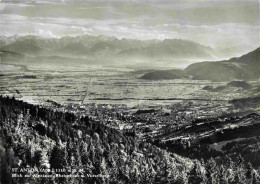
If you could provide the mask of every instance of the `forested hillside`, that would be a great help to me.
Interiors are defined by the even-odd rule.
[[[136,136],[127,136],[113,129],[109,128],[87,116],[81,117],[65,112],[60,112],[38,106],[33,105],[7,97],[0,97],[0,103],[1,143],[0,147],[1,165],[1,183],[7,184],[12,183],[181,183],[253,183],[257,183],[258,172],[250,163],[242,162],[234,162],[231,160],[223,165],[218,163],[214,159],[204,160],[193,160],[170,153],[149,143],[142,142]],[[57,169],[72,169],[77,168],[74,173],[84,177],[58,177],[54,178],[12,177],[12,168],[27,168],[35,168],[56,169],[54,174],[72,174],[59,172]],[[92,175],[98,176],[100,177],[91,177]]]

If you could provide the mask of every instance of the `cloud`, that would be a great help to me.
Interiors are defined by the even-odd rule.
[[[257,6],[255,1],[235,1],[231,0],[223,1],[194,1],[190,0],[182,1],[178,0],[172,1],[122,1],[85,1],[81,3],[73,1],[66,1],[24,1],[23,3],[7,2],[0,4],[1,17],[0,28],[0,35],[11,36],[15,34],[24,35],[34,34],[44,37],[56,37],[84,35],[84,34],[97,35],[102,34],[110,36],[115,36],[119,38],[146,39],[165,39],[169,38],[186,39],[214,47],[226,45],[246,44],[253,45],[259,44],[259,15]]]

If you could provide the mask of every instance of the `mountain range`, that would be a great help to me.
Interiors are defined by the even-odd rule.
[[[140,69],[152,69],[156,68],[161,69],[168,67],[172,64],[176,67],[180,65],[187,66],[184,70],[162,70],[154,71],[150,74],[144,75],[141,79],[168,79],[192,77],[193,79],[219,81],[231,81],[235,79],[252,80],[259,79],[260,75],[259,68],[259,48],[251,52],[240,57],[232,58],[228,60],[216,61],[220,51],[199,44],[191,41],[175,39],[157,40],[146,40],[118,39],[115,37],[84,35],[86,36],[71,37],[53,38],[47,39],[36,36],[26,36],[0,37],[0,50],[1,59],[9,63],[13,57],[16,61],[20,58],[26,58],[26,61],[33,62],[60,63],[63,61],[68,63],[75,62],[79,62],[91,64],[117,64],[134,67]],[[238,46],[239,49],[245,46]]]
[[[122,39],[118,39],[114,37],[100,36],[94,36],[84,35],[86,36],[70,37],[65,37],[58,39],[56,38],[46,39],[36,36],[12,37],[0,37],[0,50],[16,52],[32,56],[51,56],[55,55],[62,56],[85,57],[94,56],[103,56],[101,55],[110,56],[115,58],[132,59],[130,58],[139,59],[146,59],[150,60],[159,59],[197,59],[205,60],[214,58],[214,51],[211,47],[204,46],[194,42],[176,39],[169,39],[161,41],[159,40],[144,40]]]

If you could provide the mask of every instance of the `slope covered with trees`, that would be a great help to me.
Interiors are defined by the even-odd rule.
[[[0,115],[1,121],[1,147],[0,147],[2,163],[1,179],[2,183],[40,183],[44,181],[46,183],[72,183],[76,181],[81,181],[85,183],[139,183],[146,182],[151,183],[162,182],[163,180],[176,181],[183,181],[193,164],[193,161],[170,154],[150,144],[141,142],[133,137],[127,137],[118,132],[90,119],[89,117],[78,117],[73,114],[55,111],[28,104],[14,99],[4,98],[0,97],[1,111]],[[53,169],[58,168],[81,168],[85,171],[82,172],[83,178],[17,178],[11,177],[11,168],[25,168],[23,167]],[[89,177],[89,174],[94,175],[109,175],[109,177]]]
[[[13,183],[180,183],[257,183],[258,177],[258,173],[249,162],[246,166],[242,161],[237,164],[233,163],[230,165],[217,163],[215,159],[203,160],[199,161],[196,159],[192,160],[167,151],[140,140],[134,136],[127,136],[113,129],[109,128],[87,116],[79,116],[66,112],[61,112],[33,105],[7,97],[0,97],[0,111],[1,137],[0,142],[1,170],[1,182],[6,184]],[[12,177],[12,168],[28,168],[26,167],[47,169],[47,173],[42,171],[32,171],[32,174],[71,174],[71,172],[63,172],[56,169],[62,169],[71,170],[82,177],[50,177],[46,178],[28,177]],[[54,168],[56,172],[51,172]]]

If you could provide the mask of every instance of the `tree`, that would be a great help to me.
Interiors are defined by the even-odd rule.
[[[63,168],[67,166],[67,161],[66,156],[67,154],[65,149],[63,148],[58,147],[60,146],[55,146],[52,151],[51,153],[50,160],[50,164],[51,168],[59,169]]]
[[[252,184],[259,184],[260,182],[259,177],[257,177],[257,173],[255,172],[253,172],[252,179]]]
[[[241,183],[240,178],[238,173],[236,173],[235,176],[234,180],[230,183],[232,184],[237,184]]]
[[[227,182],[226,178],[225,177],[225,170],[223,166],[224,165],[221,165],[218,171],[218,175],[219,183],[222,184],[226,184]]]
[[[39,150],[35,152],[33,157],[32,160],[32,166],[40,167],[41,163],[42,155],[40,150]]]
[[[215,179],[214,174],[215,176],[216,163],[214,159],[212,158],[208,160],[208,163],[207,161],[205,168],[206,166],[206,171],[207,183],[210,184],[214,183],[215,181]]]
[[[247,179],[251,179],[252,177],[253,172],[252,174],[253,169],[251,163],[248,163],[246,169],[246,177]]]
[[[198,161],[196,161],[193,167],[189,173],[189,177],[188,182],[190,184],[199,184],[203,182],[203,177],[201,172],[200,167],[198,163]]]

